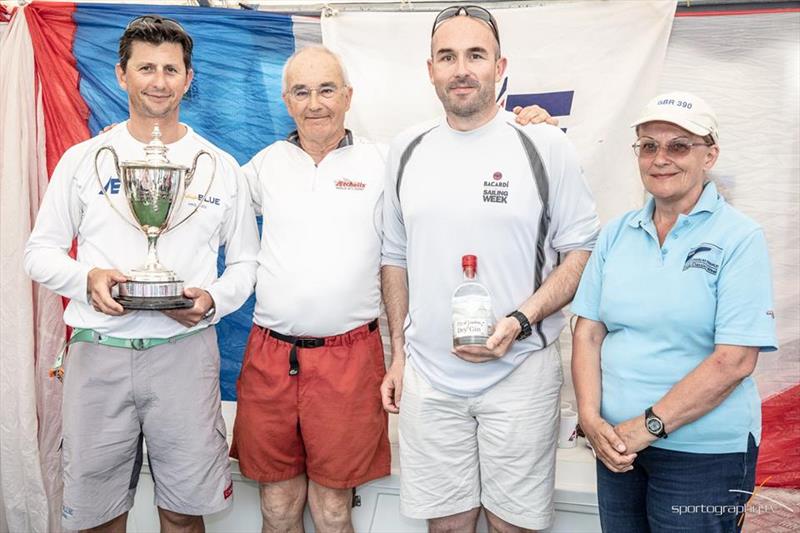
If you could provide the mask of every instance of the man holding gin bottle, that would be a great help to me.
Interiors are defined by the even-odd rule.
[[[401,510],[409,517],[429,519],[430,531],[472,531],[482,507],[493,532],[548,528],[552,523],[556,435],[562,370],[556,341],[565,322],[559,310],[571,299],[600,228],[591,194],[581,172],[574,149],[560,129],[544,124],[521,127],[495,104],[495,84],[503,75],[507,60],[501,57],[497,23],[489,12],[477,6],[453,6],[440,12],[433,23],[429,75],[446,113],[444,119],[405,131],[392,144],[385,192],[382,273],[383,293],[391,334],[392,362],[382,385],[383,406],[390,412],[400,412]],[[494,316],[500,317],[484,345],[453,343],[452,295],[462,280],[462,256],[464,269],[478,267],[478,279],[488,290]]]

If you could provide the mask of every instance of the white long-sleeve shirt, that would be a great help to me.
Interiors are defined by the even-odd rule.
[[[31,278],[57,293],[71,299],[63,317],[69,326],[95,329],[98,333],[127,338],[165,338],[186,332],[187,328],[158,311],[136,311],[116,317],[95,311],[89,302],[87,294],[87,274],[93,268],[116,269],[124,274],[144,263],[147,255],[147,240],[143,232],[124,221],[110,205],[101,188],[105,188],[117,209],[130,221],[134,221],[110,154],[105,151],[98,161],[100,184],[94,170],[95,154],[104,145],[112,145],[120,161],[144,159],[144,144],[131,137],[125,121],[105,133],[74,146],[65,152],[53,173],[25,251],[24,267]],[[209,192],[205,194],[214,166],[208,157],[202,156],[182,204],[172,218],[173,224],[183,219],[201,202],[201,206],[192,217],[172,231],[162,234],[157,244],[160,263],[176,272],[186,287],[198,287],[209,291],[215,303],[214,322],[240,307],[252,292],[255,281],[258,234],[248,188],[241,170],[233,158],[187,127],[187,133],[178,141],[168,145],[167,158],[173,163],[190,167],[195,154],[202,149],[211,152],[216,158],[215,178]],[[217,275],[218,248],[225,245],[225,270],[221,276]],[[68,254],[75,237],[78,242],[77,259],[72,259]],[[207,323],[202,322],[193,329],[205,327]]]

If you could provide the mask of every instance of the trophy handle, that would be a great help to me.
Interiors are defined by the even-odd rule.
[[[143,232],[141,226],[132,222],[125,216],[121,212],[113,203],[108,192],[102,182],[99,171],[98,163],[101,153],[105,150],[109,151],[113,157],[116,176],[120,180],[122,180],[118,157],[112,146],[104,145],[96,152],[94,160],[94,166],[95,176],[102,192],[111,208],[126,222],[138,230]]]
[[[203,198],[207,197],[216,176],[217,160],[213,154],[205,150],[200,150],[194,158],[192,166],[184,178],[183,183],[183,193],[180,202],[174,212],[177,213],[182,203],[187,188],[193,180],[197,165],[197,161],[202,155],[206,155],[211,158],[213,165],[211,178],[203,194]],[[195,214],[202,204],[204,200],[198,199],[197,205],[188,215],[161,233],[166,233],[174,229],[183,223]]]
[[[197,162],[200,157],[205,154],[212,158],[214,165],[214,173],[212,173],[212,180],[216,169],[216,159],[212,154],[205,150],[201,150],[194,156],[191,168],[188,172],[184,180],[185,187],[188,188],[194,176],[197,166]]]

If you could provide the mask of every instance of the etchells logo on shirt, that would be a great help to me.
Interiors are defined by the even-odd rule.
[[[483,181],[483,203],[492,203],[507,204],[508,196],[509,181],[503,177],[502,171],[495,171],[492,175],[491,179]]]
[[[700,268],[713,275],[717,274],[721,260],[723,250],[715,244],[704,242],[699,245],[691,249],[688,253],[684,264],[683,271],[693,268]]]
[[[366,188],[366,184],[360,181],[343,178],[335,181],[335,186],[337,190],[363,190]]]

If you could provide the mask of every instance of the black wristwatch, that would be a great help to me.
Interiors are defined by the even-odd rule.
[[[516,340],[522,340],[528,337],[532,334],[532,328],[530,323],[525,314],[518,310],[516,310],[511,313],[505,316],[515,318],[519,323],[521,327],[521,331],[517,336]]]
[[[653,411],[652,405],[645,410],[645,423],[647,431],[656,437],[666,439],[668,436],[665,431],[663,422]]]

